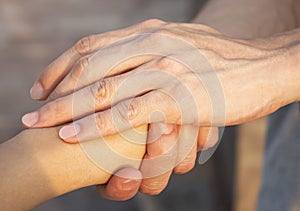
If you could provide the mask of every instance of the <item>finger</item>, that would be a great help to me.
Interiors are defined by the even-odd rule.
[[[143,176],[142,183],[140,187],[140,192],[151,195],[156,195],[163,191],[167,185],[173,170],[176,161],[177,145],[178,131],[176,125],[164,125],[159,123],[157,124],[152,124],[149,130],[148,142],[150,142],[147,146],[147,153],[144,158],[140,168],[142,172]],[[160,132],[162,132],[161,136],[157,137]],[[149,139],[155,137],[157,138],[154,140]]]
[[[199,128],[198,139],[198,143],[197,150],[204,150],[212,147],[216,145],[219,139],[218,128],[216,127],[201,127]]]
[[[127,200],[135,196],[139,189],[142,180],[142,176],[141,172],[133,168],[126,168],[119,170],[116,174],[111,177],[109,181],[106,185],[98,185],[97,188],[99,195],[104,198],[112,200],[117,200],[122,201]]]
[[[174,168],[174,172],[179,174],[183,174],[188,172],[194,167],[196,158],[197,156],[197,144],[198,132],[198,128],[197,126],[189,125],[185,125],[181,126],[179,138],[178,143],[178,150],[177,154],[176,167]]]
[[[149,130],[147,138],[147,143],[150,147],[148,149],[148,154],[154,155],[158,155],[162,153],[161,151],[162,151],[161,145],[158,145],[161,147],[152,147],[156,145],[151,145],[149,144],[153,143],[158,140],[163,135],[169,135],[172,133],[176,132],[174,128],[178,126],[176,125],[160,123],[153,123],[149,125]]]
[[[78,120],[71,124],[63,127],[59,133],[61,138],[70,143],[75,143],[79,141],[85,141],[100,137],[106,136],[111,134],[120,133],[133,127],[148,123],[165,121],[169,123],[176,123],[179,119],[180,114],[176,105],[170,98],[163,93],[158,91],[152,91],[142,96],[120,102],[111,108],[86,117]],[[153,111],[155,114],[152,115]],[[161,115],[156,115],[157,113]]]
[[[73,119],[75,120],[87,115],[107,108],[111,105],[118,103],[121,99],[127,99],[150,91],[156,88],[154,82],[156,77],[151,71],[140,71],[123,74],[101,80],[74,93],[47,103],[38,110],[34,112],[25,115],[22,119],[23,124],[27,127],[48,127],[68,122]],[[139,83],[144,77],[148,78],[147,82],[143,83]]]
[[[157,195],[161,193],[167,186],[169,181],[172,174],[172,172],[171,170],[158,176],[152,177],[154,178],[149,178],[143,179],[139,190],[142,193],[149,195]],[[159,165],[161,164],[157,164],[155,165]]]
[[[83,56],[88,54],[94,52],[101,47],[101,43],[103,46],[103,42],[100,42],[102,35],[90,35],[92,36],[85,37],[78,41],[73,47],[69,49],[60,56],[49,65],[42,73],[35,82],[30,92],[32,99],[46,99],[49,94],[62,79],[66,76],[73,66],[76,61]]]
[[[101,34],[88,36],[81,39],[71,48],[65,52],[47,67],[45,71],[41,74],[35,82],[31,90],[31,95],[33,99],[43,99],[47,98],[52,91],[57,85],[69,72],[73,66],[76,61],[80,58],[93,53],[100,49],[105,47],[127,36],[137,34],[146,29],[159,26],[167,23],[159,20],[149,20],[139,24],[123,29],[105,33]]]
[[[137,52],[140,48],[137,46],[133,47],[132,44],[126,49],[127,54],[120,53],[120,48],[125,46],[115,46],[109,49],[104,49],[91,56],[82,58],[74,65],[72,69],[57,86],[50,94],[47,100],[53,100],[71,93],[91,84],[97,81],[117,74],[121,74],[128,71],[138,67],[146,63],[151,60],[155,56],[151,55],[141,55]]]

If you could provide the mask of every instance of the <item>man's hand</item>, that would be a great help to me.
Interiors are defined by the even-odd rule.
[[[131,28],[105,34],[91,36],[83,39],[51,64],[36,82],[31,93],[34,98],[42,98],[55,99],[45,105],[37,111],[24,116],[23,122],[26,127],[46,127],[61,124],[75,120],[72,124],[63,127],[60,132],[60,137],[69,142],[85,141],[97,137],[116,133],[142,124],[162,122],[181,125],[189,124],[201,126],[219,126],[237,124],[252,120],[271,113],[280,107],[296,99],[291,93],[295,89],[295,83],[291,78],[294,64],[288,47],[291,43],[287,40],[275,37],[267,40],[242,40],[234,39],[221,35],[209,27],[197,24],[189,24],[167,23],[151,19]],[[285,91],[285,98],[281,97]]]
[[[47,99],[51,101],[37,111],[23,116],[23,124],[28,127],[46,127],[66,123],[75,120],[73,124],[63,127],[59,135],[66,141],[71,143],[88,140],[100,136],[116,133],[120,133],[124,130],[146,123],[160,124],[160,122],[176,125],[184,125],[170,134],[164,135],[152,143],[148,142],[147,153],[141,168],[143,176],[141,191],[152,194],[158,193],[164,188],[173,169],[179,169],[180,164],[188,157],[194,165],[196,140],[204,134],[201,127],[199,135],[197,127],[202,126],[209,132],[211,126],[221,126],[242,123],[269,114],[284,105],[295,100],[294,92],[299,85],[293,78],[292,67],[293,63],[288,47],[291,43],[289,39],[284,40],[277,37],[267,40],[238,40],[227,37],[206,26],[195,24],[186,24],[168,23],[156,20],[151,20],[126,29],[99,35],[94,35],[83,39],[55,61],[44,71],[31,90],[32,97],[36,99]],[[148,171],[147,165],[159,170]],[[187,139],[183,134],[195,134]],[[282,69],[287,70],[286,74],[282,74]],[[137,188],[133,188],[132,193],[136,192]],[[159,158],[166,162],[160,162]],[[283,97],[282,91],[286,93]]]

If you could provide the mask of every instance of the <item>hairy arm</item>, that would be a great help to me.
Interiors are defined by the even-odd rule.
[[[26,130],[21,133],[10,140],[0,145],[0,210],[28,210],[47,200],[79,188],[97,184],[102,184],[106,183],[114,171],[124,166],[138,168],[145,151],[146,130],[146,126],[142,126],[135,130],[128,131],[120,135],[116,135],[103,138],[88,143],[72,145],[62,142],[58,136],[58,128]]]

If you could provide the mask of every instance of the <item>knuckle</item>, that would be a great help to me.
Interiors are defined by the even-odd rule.
[[[91,36],[87,36],[80,39],[74,46],[73,50],[78,54],[82,56],[83,55],[85,55],[92,52],[93,51],[93,47],[92,47],[94,43],[95,38],[94,35],[89,35]]]
[[[159,58],[158,57],[157,63],[160,68],[165,68],[170,66],[171,64],[171,60],[167,58],[169,57],[167,56],[163,56]]]
[[[70,73],[70,77],[73,79],[77,80],[85,70],[87,70],[90,64],[89,58],[87,57],[80,59],[74,66],[73,70]]]
[[[90,63],[89,58],[87,57],[80,59],[78,63],[79,68],[82,70],[86,69],[89,65]]]
[[[156,18],[151,18],[153,19],[149,19],[143,22],[142,23],[147,26],[159,26],[165,24],[166,22],[160,19]]]
[[[117,107],[116,105],[116,113],[121,120],[126,122],[127,121],[132,120],[136,118],[138,114],[138,108],[139,106],[138,101],[133,99],[132,101],[127,101],[119,103]]]
[[[111,91],[111,87],[109,81],[105,79],[103,79],[96,82],[96,83],[91,86],[90,87],[90,93],[92,97],[96,104],[102,104],[107,100],[110,95]]]

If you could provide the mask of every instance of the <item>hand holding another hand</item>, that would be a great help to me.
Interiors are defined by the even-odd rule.
[[[164,189],[173,170],[178,173],[185,173],[193,167],[196,157],[197,147],[213,146],[218,139],[217,126],[237,124],[252,120],[268,114],[294,99],[290,95],[285,99],[278,100],[278,93],[273,91],[294,88],[278,81],[281,70],[286,67],[287,52],[281,51],[263,40],[239,40],[224,36],[207,26],[196,24],[168,23],[157,20],[150,20],[125,29],[87,37],[81,40],[52,63],[40,76],[31,90],[31,94],[34,99],[45,99],[49,101],[37,111],[23,116],[23,124],[28,127],[47,127],[75,121],[60,130],[60,137],[67,142],[74,143],[112,134],[145,124],[151,123],[148,139],[147,153],[141,166],[141,170],[144,178],[140,190],[145,193],[156,194]],[[138,184],[129,187],[129,194],[117,195],[120,180],[112,178],[105,190],[100,187],[100,192],[111,198],[126,199],[137,191]]]

